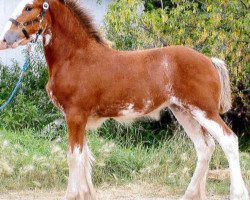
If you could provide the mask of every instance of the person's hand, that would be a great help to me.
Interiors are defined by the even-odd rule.
[[[7,43],[2,41],[0,41],[0,50],[7,49]]]

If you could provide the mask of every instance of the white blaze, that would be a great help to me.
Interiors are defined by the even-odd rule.
[[[21,15],[23,10],[27,4],[33,4],[34,0],[23,0],[18,4],[17,8],[16,8],[11,16],[11,18],[16,19]],[[9,21],[8,21],[4,28],[4,29],[1,35],[0,36],[0,41],[4,39],[4,36],[7,31],[11,28],[12,23]]]
[[[11,18],[16,19],[21,15],[23,10],[27,4],[33,4],[34,0],[22,0],[18,5],[17,7],[14,11],[11,17]]]

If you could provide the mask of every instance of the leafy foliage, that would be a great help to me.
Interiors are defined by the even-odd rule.
[[[113,42],[113,46],[118,49],[125,50],[132,50],[156,47],[162,47],[168,45],[185,45],[195,49],[211,57],[215,56],[226,61],[229,68],[233,91],[233,108],[227,117],[231,120],[237,120],[243,122],[239,125],[235,124],[235,130],[241,126],[240,132],[244,128],[246,133],[249,133],[250,113],[250,93],[249,88],[250,72],[250,39],[250,12],[249,14],[250,3],[236,0],[217,0],[213,1],[209,0],[204,1],[192,0],[193,1],[181,0],[163,1],[164,5],[158,6],[161,1],[151,0],[121,0],[115,1],[110,5],[109,11],[105,19],[105,28],[107,36]]]
[[[46,64],[41,52],[42,50],[41,46],[37,46],[35,52],[31,55],[30,62],[30,68],[25,77],[22,84],[21,88],[18,93],[14,100],[4,111],[0,112],[0,126],[13,129],[17,129],[32,128],[37,130],[42,128],[46,124],[52,121],[53,119],[58,118],[59,114],[52,104],[50,102],[45,90],[45,86],[47,82],[48,77]],[[15,85],[17,80],[20,73],[20,69],[18,64],[14,63],[14,65],[9,67],[4,66],[0,64],[0,104],[2,104],[9,96],[12,90]]]

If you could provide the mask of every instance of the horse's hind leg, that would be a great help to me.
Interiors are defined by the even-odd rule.
[[[224,122],[219,115],[220,114],[215,114],[211,115],[208,117],[206,113],[200,110],[196,109],[192,111],[193,115],[198,122],[209,131],[210,134],[218,141],[224,152],[229,162],[230,172],[231,184],[230,189],[231,193],[230,198],[231,196],[231,200],[249,200],[249,195],[243,180],[240,167],[239,156],[238,138],[237,137],[229,128]]]
[[[198,159],[196,168],[191,181],[182,199],[185,200],[201,200],[205,199],[206,192],[205,186],[206,184],[207,174],[209,167],[209,163],[213,152],[215,147],[215,144],[213,139],[199,123],[194,119],[190,113],[185,112],[183,108],[177,107],[175,104],[169,107],[181,125],[182,125],[185,130],[187,134],[193,142],[196,150]]]

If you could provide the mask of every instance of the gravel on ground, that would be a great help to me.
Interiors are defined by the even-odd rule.
[[[177,200],[181,197],[170,195],[170,191],[168,191],[163,187],[159,187],[147,185],[142,185],[130,184],[132,185],[120,186],[108,186],[108,185],[97,188],[97,196],[98,200]],[[0,200],[64,200],[65,191],[59,191],[51,190],[53,191],[45,190],[26,190],[24,191],[10,191],[0,192]],[[226,200],[230,198],[224,196],[220,196],[208,195],[207,200]]]

